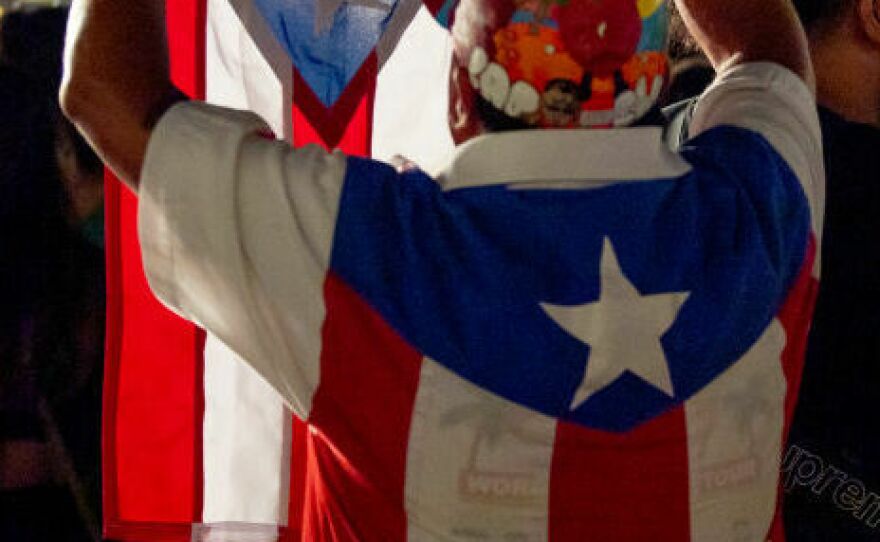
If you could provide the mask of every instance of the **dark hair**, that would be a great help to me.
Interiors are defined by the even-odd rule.
[[[71,222],[71,202],[59,169],[57,146],[61,135],[75,133],[60,113],[57,97],[66,9],[8,12],[0,22],[0,300],[0,463],[6,462],[4,440],[44,441],[45,435],[39,413],[43,399],[49,402],[83,484],[88,503],[93,513],[98,510],[97,473],[100,383],[104,321],[104,278],[102,250],[88,242]],[[100,173],[100,164],[78,137],[69,139],[83,171]],[[50,514],[65,516],[68,512],[60,506],[48,508]],[[75,525],[62,522],[64,530]]]
[[[0,244],[4,258],[0,266],[0,292],[3,296],[5,308],[0,313],[6,317],[23,308],[21,304],[33,299],[46,271],[42,261],[46,254],[53,254],[56,249],[55,245],[67,229],[65,218],[69,202],[59,178],[53,147],[55,119],[54,112],[44,104],[28,78],[12,67],[0,65],[0,176]]]
[[[0,61],[17,68],[28,77],[35,79],[37,83],[47,89],[58,89],[61,77],[63,43],[68,10],[65,8],[18,8],[5,14],[0,21]]]
[[[51,400],[78,388],[73,375],[87,366],[76,345],[85,321],[94,314],[95,335],[100,334],[102,328],[103,280],[102,258],[99,249],[92,247],[70,223],[70,199],[61,179],[55,151],[60,115],[51,97],[47,96],[41,83],[12,66],[0,64],[0,300],[0,358],[8,366],[27,362],[37,373],[41,392]],[[0,371],[0,395],[14,383],[13,374]],[[0,416],[4,407],[0,401]]]
[[[845,12],[845,10],[853,5],[854,0],[793,0],[793,3],[803,24],[808,31],[814,31],[832,24],[838,22]]]
[[[99,158],[71,124],[58,112],[57,95],[61,80],[64,38],[69,12],[67,8],[38,7],[34,8],[20,7],[5,14],[0,21],[0,63],[13,68],[22,76],[28,79],[33,91],[44,101],[42,106],[51,110],[54,129],[58,131],[53,139],[62,138],[69,141],[76,156],[78,165],[86,173],[99,176],[104,166]]]
[[[677,7],[677,3],[671,0],[668,4],[669,16],[669,31],[668,52],[670,59],[673,63],[690,58],[703,56],[703,52],[687,28]]]

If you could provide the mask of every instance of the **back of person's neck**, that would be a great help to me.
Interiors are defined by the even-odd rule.
[[[840,31],[811,39],[811,50],[817,78],[817,99],[819,104],[833,111],[848,120],[880,127],[880,50],[862,42],[856,35],[853,29],[841,29]]]

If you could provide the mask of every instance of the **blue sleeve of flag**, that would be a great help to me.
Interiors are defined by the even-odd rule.
[[[681,153],[694,169],[680,178],[617,183],[600,188],[555,190],[502,186],[468,188],[445,192],[421,171],[399,174],[387,165],[350,157],[335,235],[330,267],[417,349],[465,379],[506,398],[546,414],[601,429],[621,431],[652,418],[685,401],[731,366],[756,342],[776,314],[804,262],[810,227],[809,201],[794,173],[761,136],[739,128],[721,127],[703,133]],[[612,241],[622,270],[641,295],[690,292],[673,323],[661,340],[675,388],[673,397],[627,373],[572,411],[572,395],[583,378],[590,347],[567,334],[541,309],[541,304],[572,305],[592,303],[600,297],[599,266],[605,238]]]

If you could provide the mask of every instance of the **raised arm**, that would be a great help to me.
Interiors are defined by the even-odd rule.
[[[136,191],[146,148],[153,125],[169,105],[180,98],[170,81],[165,26],[165,0],[140,0],[133,2],[114,0],[73,0],[67,34],[64,73],[60,96],[62,109],[109,166],[132,190]]]
[[[812,91],[815,87],[815,80],[809,55],[806,36],[790,0],[675,0],[687,27],[717,69],[720,65],[730,62],[743,62],[766,61],[778,63],[801,77]]]

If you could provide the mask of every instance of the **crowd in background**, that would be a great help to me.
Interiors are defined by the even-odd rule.
[[[57,103],[66,9],[8,10],[0,21],[0,280],[0,436],[0,541],[92,541],[99,537],[100,487],[99,475],[100,405],[104,320],[102,164],[59,111]]]

